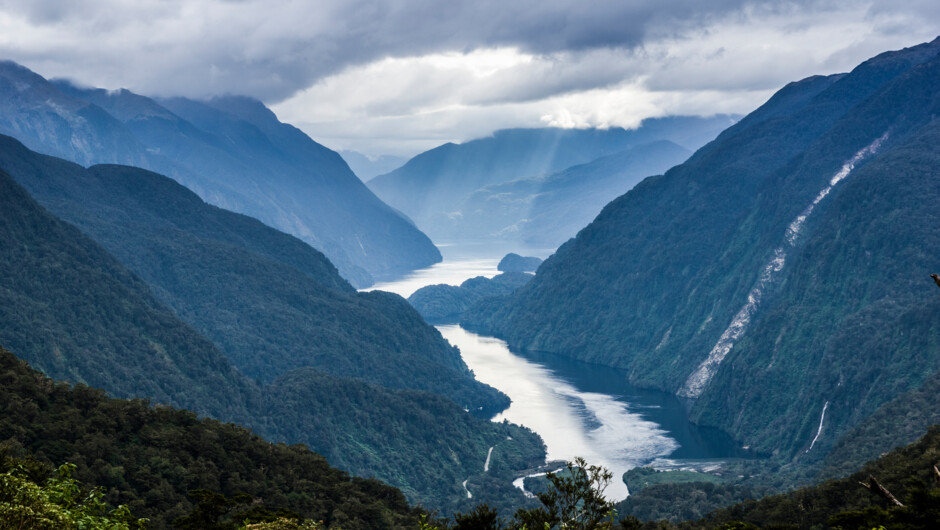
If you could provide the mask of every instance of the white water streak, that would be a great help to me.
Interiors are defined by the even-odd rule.
[[[819,424],[817,432],[814,438],[811,443],[810,447],[804,452],[808,452],[812,449],[816,442],[819,438],[822,432],[823,428],[823,424],[827,408],[828,408],[829,401],[826,401],[822,410]]]
[[[830,179],[829,183],[801,213],[787,227],[784,243],[774,250],[772,258],[764,267],[757,282],[748,294],[746,303],[737,313],[728,327],[721,335],[706,359],[689,377],[678,393],[681,397],[698,398],[715,374],[719,366],[734,345],[744,334],[761,301],[764,292],[769,285],[778,279],[778,273],[784,268],[788,249],[794,246],[806,221],[820,202],[830,193],[834,186],[846,178],[860,161],[875,153],[888,136],[887,132],[858,152]]]
[[[468,479],[464,481],[463,482],[462,484],[467,494],[467,498],[469,499],[472,498],[472,494],[467,487],[467,484],[469,479]]]
[[[495,446],[493,446],[489,448],[489,449],[486,460],[484,466],[484,472],[488,472],[489,467],[492,453]]]

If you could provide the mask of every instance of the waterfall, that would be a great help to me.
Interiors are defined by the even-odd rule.
[[[835,186],[849,175],[858,163],[876,152],[889,135],[886,133],[858,152],[848,161],[844,163],[840,169],[830,180],[828,184],[814,199],[787,227],[783,243],[775,249],[769,262],[764,266],[756,283],[748,294],[746,302],[736,314],[729,325],[719,338],[707,357],[687,379],[677,395],[689,398],[698,398],[718,370],[719,366],[736,342],[744,335],[753,316],[759,307],[763,295],[767,287],[778,280],[786,261],[787,251],[795,245],[803,227],[815,208],[831,191]]]
[[[828,407],[829,401],[826,401],[822,410],[818,428],[817,432],[814,438],[811,443],[810,447],[804,452],[808,453],[811,450],[822,433],[824,420],[826,411]]]

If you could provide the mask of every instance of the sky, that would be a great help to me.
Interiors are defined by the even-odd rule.
[[[283,121],[294,124],[331,149],[354,149],[369,155],[409,156],[449,141],[465,141],[507,127],[635,127],[646,117],[750,112],[786,83],[812,75],[845,72],[875,54],[932,40],[940,34],[940,3],[935,0],[886,1],[816,0],[779,1],[695,0],[145,0],[0,0],[0,59],[12,59],[48,78],[67,78],[86,86],[127,89],[146,95],[204,97],[239,93],[263,100]]]

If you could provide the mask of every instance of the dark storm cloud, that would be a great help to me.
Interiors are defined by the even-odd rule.
[[[199,95],[239,90],[271,102],[282,99],[332,73],[387,56],[410,56],[442,51],[471,51],[482,47],[513,46],[536,55],[606,48],[635,48],[653,27],[659,32],[701,24],[746,5],[741,1],[660,0],[620,1],[546,0],[506,1],[373,0],[283,1],[145,1],[134,3],[111,1],[14,0],[1,3],[0,11],[7,15],[7,37],[0,39],[0,53],[15,60],[90,82],[99,79],[148,92]],[[44,42],[32,42],[28,34],[51,36]]]

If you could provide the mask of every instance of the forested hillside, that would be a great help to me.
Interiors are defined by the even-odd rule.
[[[690,398],[692,419],[727,431],[743,444],[781,459],[811,463],[825,456],[841,436],[873,414],[882,404],[915,389],[940,368],[940,324],[933,309],[937,296],[929,273],[940,270],[940,214],[938,208],[938,125],[934,118],[940,109],[940,40],[872,58],[848,74],[813,78],[790,84],[679,167],[645,181],[607,206],[595,221],[542,265],[537,276],[500,307],[483,308],[465,321],[507,339],[515,347],[551,351],[630,370],[632,382],[668,390]],[[909,428],[880,436],[880,451],[911,441]]]
[[[476,498],[510,506],[523,502],[522,494],[510,484],[516,473],[545,458],[541,441],[528,431],[512,425],[497,425],[470,415],[450,399],[426,392],[381,388],[356,379],[336,377],[307,367],[286,372],[276,384],[261,387],[236,370],[214,344],[180,320],[150,293],[148,286],[81,232],[43,210],[15,181],[0,171],[0,258],[5,272],[0,281],[0,340],[14,353],[56,379],[99,386],[113,396],[153,398],[156,403],[185,407],[221,420],[239,422],[269,440],[306,444],[319,453],[343,455],[346,472],[378,478],[403,489],[411,501],[442,510],[466,509],[467,499],[462,481],[480,475],[489,447],[500,447],[506,456],[506,465],[487,474],[491,483]],[[171,209],[181,204],[169,202]]]
[[[463,408],[494,410],[508,406],[508,398],[474,380],[455,350],[399,297],[382,293],[356,293],[322,254],[297,239],[267,227],[255,219],[207,205],[193,193],[166,177],[126,166],[94,166],[88,170],[62,160],[33,153],[11,138],[0,136],[0,164],[54,214],[78,226],[152,287],[154,293],[186,322],[215,343],[243,374],[267,383],[292,369],[311,366],[341,376],[355,377],[389,387],[426,390],[450,397]]]
[[[172,528],[172,521],[193,511],[196,499],[188,492],[203,489],[229,496],[244,492],[270,512],[286,509],[298,515],[334,526],[366,529],[411,527],[417,523],[418,511],[410,507],[401,492],[374,480],[355,478],[327,464],[327,460],[302,446],[269,443],[242,427],[199,418],[192,412],[165,407],[152,407],[145,401],[108,398],[103,391],[87,386],[56,383],[0,347],[0,437],[7,452],[25,451],[50,464],[75,463],[75,478],[107,490],[106,501],[114,506],[126,504],[135,516],[149,518],[148,529]]]

